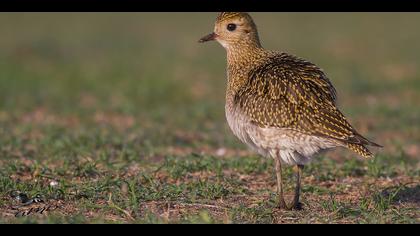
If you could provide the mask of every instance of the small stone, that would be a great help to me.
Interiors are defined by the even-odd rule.
[[[226,149],[224,148],[220,148],[216,151],[216,155],[219,156],[224,156],[226,153]]]
[[[129,190],[128,184],[127,183],[123,183],[121,186],[121,191],[124,195],[128,194]]]
[[[52,181],[51,181],[49,185],[52,187],[56,187],[60,184],[56,181],[54,180]]]

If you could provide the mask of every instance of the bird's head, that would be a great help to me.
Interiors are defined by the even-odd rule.
[[[236,12],[223,12],[218,15],[215,24],[214,31],[206,36],[205,36],[198,41],[201,43],[206,42],[214,40],[218,41],[225,49],[229,50],[229,48],[239,45],[248,44],[258,46],[260,46],[258,35],[257,28],[253,20],[250,15],[246,13]]]

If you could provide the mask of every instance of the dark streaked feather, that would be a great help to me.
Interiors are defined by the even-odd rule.
[[[344,116],[336,107],[336,91],[329,80],[320,68],[309,62],[285,53],[281,53],[270,57],[263,63],[250,71],[248,82],[236,92],[235,101],[241,108],[251,119],[255,123],[263,127],[267,127],[290,128],[310,135],[319,136],[335,140],[339,142],[353,150],[359,147],[360,151],[357,153],[369,156],[364,145],[380,146],[363,137],[351,126]]]

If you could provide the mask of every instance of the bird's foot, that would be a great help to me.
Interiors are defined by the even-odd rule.
[[[288,207],[285,201],[283,200],[285,199],[280,199],[278,204],[278,208],[281,209],[288,209]]]
[[[300,202],[294,202],[290,205],[288,206],[284,200],[279,200],[278,207],[279,209],[286,210],[293,210],[298,211],[303,210],[303,204]]]
[[[290,210],[294,210],[298,211],[303,210],[303,204],[300,202],[295,202],[297,203],[292,203],[292,205],[287,209]]]

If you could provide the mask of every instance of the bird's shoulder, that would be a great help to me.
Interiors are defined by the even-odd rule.
[[[284,95],[292,102],[297,102],[300,100],[304,100],[316,102],[330,102],[335,104],[337,99],[336,90],[323,70],[313,63],[309,61],[291,54],[276,52],[271,52],[264,60],[250,70],[248,74],[248,80],[245,86],[247,89],[256,91],[260,94],[264,94],[268,98],[275,100],[279,99]]]

